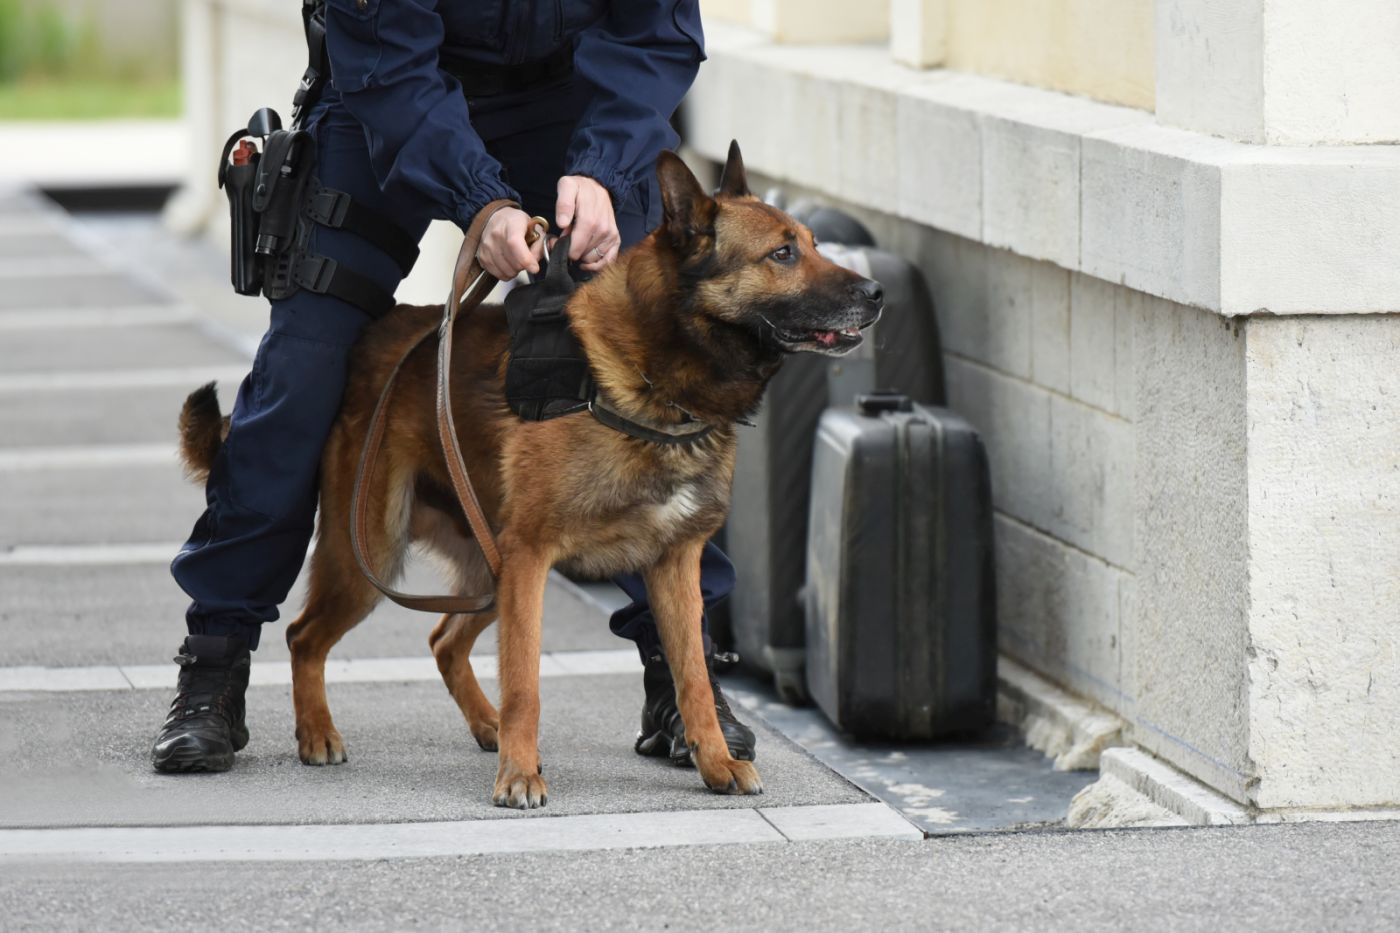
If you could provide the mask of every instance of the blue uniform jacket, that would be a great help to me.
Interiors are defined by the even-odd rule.
[[[668,121],[693,81],[704,55],[698,0],[327,0],[327,48],[332,76],[330,91],[365,129],[375,176],[387,195],[412,201],[466,229],[479,208],[495,198],[518,199],[472,126],[459,81],[437,68],[440,48],[456,57],[496,65],[541,60],[567,44],[575,45],[575,74],[595,88],[568,148],[566,173],[590,176],[606,187],[617,204],[653,170],[657,154],[678,142]]]

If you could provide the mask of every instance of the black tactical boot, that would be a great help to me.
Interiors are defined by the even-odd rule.
[[[162,772],[222,772],[232,767],[235,752],[246,746],[249,737],[245,722],[245,694],[249,679],[250,653],[244,640],[234,637],[189,635],[174,660],[180,667],[176,697],[153,746],[152,761],[155,770]]]
[[[644,684],[645,696],[640,733],[634,747],[638,754],[656,757],[667,756],[674,764],[691,765],[690,751],[686,743],[684,726],[675,695],[675,684],[669,667],[662,655],[655,655],[646,662],[644,669]],[[730,654],[718,654],[706,659],[720,726],[732,757],[738,760],[753,761],[755,756],[755,737],[753,732],[735,717],[716,679],[716,668],[727,671],[737,663],[737,656]]]

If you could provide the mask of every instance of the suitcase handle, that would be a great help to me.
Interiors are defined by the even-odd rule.
[[[862,415],[873,416],[886,412],[912,412],[913,402],[908,395],[892,390],[883,390],[874,392],[856,395],[856,407]]]

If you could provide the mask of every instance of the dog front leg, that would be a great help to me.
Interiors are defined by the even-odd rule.
[[[700,559],[704,539],[672,547],[645,575],[649,600],[656,618],[664,652],[676,685],[677,700],[692,758],[706,785],[715,792],[735,794],[756,794],[764,791],[756,768],[749,762],[735,760],[730,753],[719,724],[714,697],[705,660],[701,625],[703,606],[700,584]]]
[[[541,772],[538,749],[538,728],[540,712],[539,679],[543,601],[551,560],[547,554],[502,540],[503,569],[498,584],[499,610],[499,672],[501,691],[498,771],[492,799],[496,805],[524,809],[542,806],[547,802],[547,788]]]

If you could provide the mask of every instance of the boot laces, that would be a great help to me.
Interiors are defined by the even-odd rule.
[[[738,655],[731,652],[711,655],[707,660],[709,680],[717,713],[721,721],[738,722],[719,683],[717,674],[733,669],[739,661]],[[680,712],[675,699],[674,687],[664,693],[658,711],[673,730],[680,721]],[[660,654],[652,657],[653,663],[665,663]],[[671,676],[668,671],[667,680],[671,682]]]
[[[175,657],[175,662],[181,666],[177,687],[177,694],[171,705],[171,717],[183,718],[202,713],[215,712],[227,718],[232,718],[230,709],[232,669],[203,667],[197,666],[194,658],[183,654]]]

